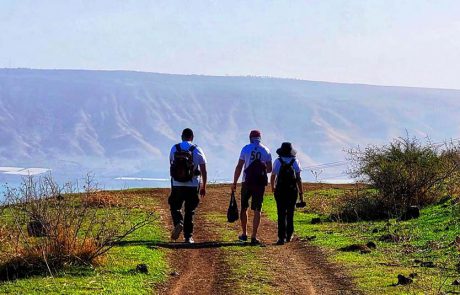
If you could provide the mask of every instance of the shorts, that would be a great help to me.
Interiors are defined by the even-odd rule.
[[[263,202],[263,198],[265,190],[265,186],[253,186],[255,185],[249,186],[244,182],[242,183],[241,194],[241,209],[245,209],[249,208],[249,199],[251,199],[251,209],[255,211],[261,211]]]

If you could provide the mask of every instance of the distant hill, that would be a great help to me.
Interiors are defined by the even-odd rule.
[[[170,147],[179,140],[181,130],[186,126],[194,129],[197,143],[205,150],[209,163],[210,179],[230,179],[242,145],[247,142],[249,130],[256,127],[262,131],[264,141],[274,153],[282,141],[292,141],[304,166],[345,160],[343,149],[351,146],[385,142],[391,138],[409,133],[418,136],[430,135],[434,141],[460,137],[460,90],[450,90],[344,84],[270,78],[244,77],[221,77],[190,75],[176,75],[136,72],[113,71],[56,70],[0,69],[0,166],[41,167],[53,169],[55,174],[67,177],[79,176],[90,170],[103,179],[110,179],[118,176],[168,178],[168,155]],[[340,175],[346,166],[326,169],[320,178],[344,177]],[[303,179],[311,179],[311,172],[305,171]]]

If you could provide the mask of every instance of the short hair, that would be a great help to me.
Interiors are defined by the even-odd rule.
[[[193,131],[189,128],[185,128],[182,133],[182,139],[192,139],[194,136]]]

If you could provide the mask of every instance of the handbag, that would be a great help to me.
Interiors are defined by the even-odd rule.
[[[235,193],[232,191],[230,199],[229,206],[227,212],[227,218],[228,222],[232,223],[238,220],[239,218],[239,212],[238,207],[235,196]]]

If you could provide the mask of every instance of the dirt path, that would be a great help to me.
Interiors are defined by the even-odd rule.
[[[227,206],[229,188],[225,186],[216,186],[208,189],[208,194],[200,205],[196,215],[194,236],[196,244],[189,247],[182,243],[169,243],[162,246],[169,248],[175,248],[171,252],[171,264],[176,273],[172,275],[168,283],[160,288],[159,293],[166,294],[234,294],[233,284],[237,283],[228,279],[229,267],[226,263],[225,252],[222,248],[233,244],[219,242],[219,237],[215,230],[219,226],[229,227],[239,232],[239,222],[231,225],[227,224],[216,224],[206,218],[206,214],[217,212],[225,214]],[[280,294],[358,294],[351,282],[336,265],[327,262],[325,255],[320,249],[298,239],[283,246],[276,246],[276,224],[263,215],[260,228],[259,237],[265,246],[261,252],[261,267],[269,270],[272,275],[270,286]],[[169,229],[172,228],[165,194],[162,194],[160,212]],[[253,220],[251,214],[249,220]],[[237,241],[233,243],[241,245]]]

